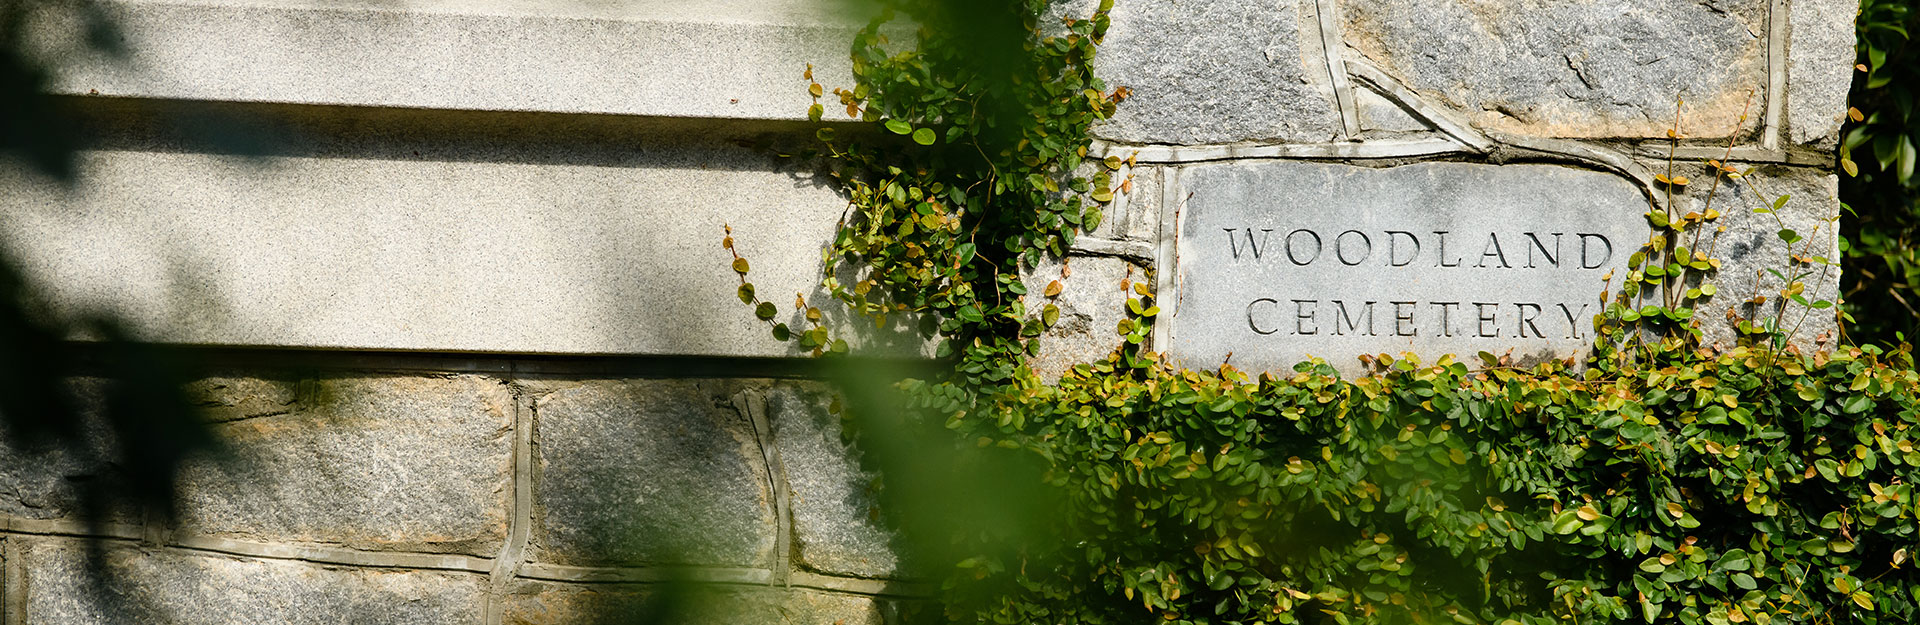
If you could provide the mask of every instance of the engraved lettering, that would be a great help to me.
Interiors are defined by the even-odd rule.
[[[1545,338],[1543,334],[1534,322],[1534,317],[1538,316],[1542,308],[1538,303],[1520,303],[1516,302],[1519,320],[1517,325],[1519,338],[1527,338],[1527,331],[1530,327],[1534,336],[1538,338]],[[1530,317],[1527,311],[1530,307],[1534,314]]]
[[[1388,265],[1395,267],[1403,267],[1412,263],[1418,256],[1420,248],[1419,240],[1411,232],[1403,231],[1385,231],[1389,239]],[[1412,245],[1412,251],[1403,262],[1399,260],[1398,251],[1397,236],[1405,235]]]
[[[1260,259],[1262,254],[1262,247],[1268,239],[1273,229],[1261,228],[1258,240],[1256,240],[1253,228],[1246,228],[1246,235],[1247,249],[1251,252],[1253,259]],[[1223,228],[1229,237],[1229,242],[1233,258],[1237,260],[1242,256],[1241,248],[1238,243],[1238,238],[1233,235],[1237,228]]]
[[[1254,310],[1255,306],[1264,302],[1265,303],[1277,305],[1279,301],[1269,298],[1259,298],[1248,304],[1247,311],[1247,321],[1250,329],[1257,334],[1262,335],[1268,335],[1276,333],[1278,329],[1263,330],[1255,323],[1254,318],[1255,314]]]
[[[1487,267],[1487,261],[1488,257],[1496,257],[1501,268],[1511,268],[1506,259],[1498,241],[1496,234],[1489,233],[1489,239],[1488,243],[1475,267],[1480,268]]]
[[[1497,321],[1498,303],[1473,302],[1476,308],[1479,324],[1477,336],[1484,338],[1497,338]],[[1492,311],[1487,310],[1492,307]]]
[[[1534,251],[1538,250],[1541,256],[1545,257],[1547,263],[1558,268],[1557,254],[1559,256],[1562,233],[1551,233],[1555,241],[1552,252],[1548,252],[1546,247],[1535,233],[1527,232],[1526,236],[1532,241],[1533,245],[1528,252],[1526,268],[1535,268]]]
[[[1449,337],[1455,336],[1450,323],[1450,312],[1453,307],[1459,306],[1460,302],[1434,302],[1433,305],[1440,308],[1441,314],[1442,336]]]
[[[1330,300],[1336,307],[1336,321],[1332,329],[1333,335],[1341,335],[1358,330],[1358,322],[1347,309],[1343,302],[1339,300]],[[1368,301],[1364,303],[1363,314],[1366,324],[1365,335],[1374,337],[1373,322],[1373,307],[1376,302]],[[1344,319],[1346,331],[1341,331]]]
[[[1580,331],[1580,325],[1577,320],[1578,316],[1584,315],[1585,309],[1590,305],[1586,303],[1582,303],[1578,313],[1568,308],[1569,307],[1564,303],[1556,305],[1561,309],[1567,320],[1569,329],[1567,338],[1574,339],[1581,339],[1583,336]]]
[[[1457,267],[1461,265],[1462,260],[1457,258],[1453,262],[1452,264],[1448,264],[1446,250],[1446,236],[1449,231],[1434,231],[1439,240],[1438,248],[1439,256],[1437,267]]]
[[[1362,232],[1355,230],[1349,230],[1336,235],[1336,258],[1343,264],[1349,266],[1355,266],[1366,260],[1370,256],[1372,249],[1371,240]],[[1347,252],[1348,246],[1348,234],[1357,235],[1364,248],[1358,259],[1349,261]]]
[[[1613,249],[1609,240],[1603,235],[1592,233],[1578,233],[1581,251],[1581,269],[1593,269],[1601,267],[1610,260]],[[1589,263],[1590,256],[1588,243],[1589,239],[1597,239],[1604,248],[1604,253],[1599,260]]]
[[[1296,335],[1317,335],[1317,322],[1315,318],[1318,300],[1292,300],[1296,305]],[[1316,326],[1309,330],[1304,323],[1312,320]],[[1304,304],[1315,304],[1314,309],[1308,309]]]
[[[1299,266],[1306,266],[1315,260],[1322,249],[1323,245],[1322,239],[1318,234],[1306,229],[1299,229],[1289,233],[1285,240],[1285,251],[1290,261]],[[1311,254],[1303,262],[1295,253],[1295,243],[1296,235],[1304,233],[1311,237],[1312,243]]]
[[[1395,319],[1394,336],[1418,336],[1418,329],[1412,326],[1414,308],[1418,302],[1412,301],[1393,301]]]

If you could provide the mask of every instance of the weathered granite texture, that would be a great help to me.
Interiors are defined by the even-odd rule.
[[[1227,361],[1245,370],[1285,370],[1312,355],[1350,373],[1362,370],[1356,356],[1412,352],[1430,359],[1442,354],[1511,353],[1522,362],[1579,355],[1592,343],[1591,319],[1608,275],[1624,276],[1628,255],[1647,235],[1645,195],[1632,181],[1617,175],[1556,165],[1504,165],[1427,163],[1377,169],[1336,164],[1275,161],[1194,166],[1183,173],[1180,182],[1191,195],[1183,206],[1175,265],[1177,294],[1162,293],[1160,324],[1168,324],[1166,350],[1185,367],[1210,368]]]
[[[864,577],[890,577],[899,572],[899,561],[891,546],[894,536],[883,523],[876,490],[878,476],[861,468],[858,449],[843,439],[841,417],[828,411],[831,399],[826,388],[810,385],[780,384],[766,391],[767,416],[790,489],[794,550],[798,564],[817,572]]]
[[[1146,272],[1128,261],[1111,257],[1084,256],[1069,258],[1064,264],[1057,259],[1048,259],[1023,271],[1022,278],[1029,290],[1023,300],[1030,317],[1040,317],[1049,304],[1059,308],[1057,323],[1040,337],[1040,351],[1029,359],[1028,365],[1044,380],[1056,380],[1074,365],[1099,360],[1110,355],[1125,342],[1118,330],[1119,324],[1127,315],[1126,300],[1134,296],[1133,285],[1147,281]],[[1045,291],[1056,280],[1062,287],[1057,297],[1047,297]]]
[[[100,459],[110,457],[116,452],[117,442],[110,428],[97,416],[98,392],[102,389],[100,380],[76,380],[71,387],[71,399],[83,406],[94,406],[97,410],[84,412],[84,421],[77,426],[85,438],[83,447],[75,449],[48,441],[32,444],[0,425],[0,514],[29,519],[69,519],[81,514],[79,481],[115,479],[114,472]],[[139,516],[137,512],[116,510],[112,520],[122,521]]]
[[[883,625],[896,610],[890,603],[863,597],[795,589],[779,590],[668,587],[657,585],[591,585],[527,582],[518,584],[508,598],[503,622],[509,625],[579,624],[644,622],[648,618],[691,625]]]
[[[538,476],[535,482],[536,522],[534,561],[561,564],[701,564],[713,566],[766,567],[773,564],[776,526],[770,476],[751,421],[730,402],[734,390],[714,381],[648,380],[598,380],[534,390]]]
[[[1113,25],[1095,63],[1099,74],[1112,87],[1127,86],[1133,94],[1108,122],[1096,128],[1096,135],[1110,140],[1135,143],[1203,144],[1248,141],[1314,142],[1333,139],[1340,127],[1312,0],[1261,2],[1242,0],[1141,0],[1117,3],[1111,15]]]
[[[129,148],[82,153],[82,182],[71,190],[5,168],[0,183],[13,191],[0,200],[0,242],[62,309],[107,311],[119,315],[146,339],[177,343],[536,353],[622,353],[760,356],[795,355],[793,346],[767,339],[765,327],[736,298],[737,279],[720,241],[729,223],[763,293],[812,291],[820,278],[819,250],[829,239],[846,201],[806,172],[782,171],[775,158],[734,144],[726,134],[676,138],[673,128],[591,125],[598,132],[640,133],[615,146],[588,134],[575,145],[539,143],[539,135],[574,127],[519,118],[417,115],[398,118],[345,114],[361,131],[319,140],[272,138],[272,156],[257,160],[179,150],[156,138],[128,138]]]
[[[1828,150],[1836,148],[1847,107],[1847,98],[1854,72],[1855,48],[1854,18],[1860,4],[1851,0],[1795,0],[1787,4],[1790,31],[1786,69],[1788,81],[1785,108],[1788,139],[1794,144],[1811,144]]]
[[[229,454],[193,463],[181,476],[182,531],[223,538],[289,542],[337,543],[364,549],[398,549],[492,555],[505,540],[511,496],[513,401],[504,380],[469,375],[333,377],[277,382],[223,378],[199,382],[198,394],[234,418],[213,426]]]
[[[1424,96],[1462,112],[1483,129],[1539,136],[1572,137],[1662,137],[1673,122],[1677,97],[1688,101],[1682,131],[1695,136],[1725,136],[1736,124],[1751,90],[1755,93],[1745,128],[1757,128],[1767,80],[1767,0],[1712,0],[1705,2],[1647,2],[1636,0],[1555,0],[1527,3],[1462,0],[1348,0],[1342,3],[1345,42]]]
[[[183,2],[126,0],[105,3],[126,35],[129,61],[91,59],[63,70],[53,88],[61,93],[186,100],[297,103],[378,107],[524,111],[713,118],[804,120],[811,101],[802,72],[812,63],[816,78],[832,87],[852,84],[847,44],[865,18],[805,0],[611,3],[430,0],[400,4],[370,0],[331,2]],[[65,35],[51,27],[36,34],[46,38]]]
[[[393,624],[481,622],[485,575],[384,569],[349,569],[292,561],[242,558],[117,546],[107,547],[111,583],[99,587],[85,569],[84,545],[75,539],[11,539],[27,571],[22,622],[64,625],[142,623],[174,623],[251,625],[262,623],[306,624],[339,623]]]
[[[1779,292],[1786,284],[1768,270],[1778,271],[1785,276],[1802,275],[1808,301],[1836,299],[1841,268],[1792,261],[1791,255],[1839,260],[1836,218],[1840,216],[1836,176],[1823,172],[1787,167],[1762,167],[1742,183],[1721,185],[1708,204],[1706,188],[1690,189],[1684,199],[1689,211],[1703,211],[1709,206],[1725,215],[1722,222],[1727,228],[1716,243],[1707,238],[1710,253],[1724,262],[1712,280],[1718,292],[1697,306],[1706,344],[1732,347],[1738,340],[1727,314],[1731,311],[1750,320],[1779,316],[1781,328],[1793,331],[1792,341],[1803,349],[1832,349],[1838,345],[1836,309],[1812,310],[1784,299]],[[1777,215],[1755,213],[1753,209],[1766,208],[1782,194],[1790,197]],[[1778,234],[1781,229],[1792,229],[1804,240],[1789,247]],[[1758,307],[1742,303],[1758,295],[1768,299]]]

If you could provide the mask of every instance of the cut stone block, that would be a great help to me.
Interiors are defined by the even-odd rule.
[[[303,562],[200,555],[187,552],[108,546],[110,583],[102,588],[86,569],[85,545],[77,539],[12,539],[21,543],[18,552],[25,574],[23,622],[54,625],[150,623],[236,624],[281,623],[291,625],[353,623],[400,625],[418,623],[479,623],[483,617],[485,576],[477,574],[322,566]]]
[[[358,548],[449,551],[489,557],[504,543],[511,498],[513,399],[505,382],[482,375],[315,378],[298,382],[226,378],[200,382],[198,394],[220,409],[258,415],[228,420],[213,426],[229,454],[191,463],[182,475],[180,494],[183,532],[223,538],[277,542],[338,543]]]
[[[1242,142],[1321,142],[1333,139],[1342,126],[1311,0],[1264,2],[1245,0],[1141,0],[1116,3],[1111,15],[1112,25],[1095,61],[1097,72],[1110,88],[1125,86],[1133,92],[1111,119],[1094,130],[1101,138],[1130,143],[1206,144]],[[1090,10],[1066,13],[1077,18],[1092,14]],[[1074,3],[1069,11],[1089,3]]]
[[[1853,65],[1856,57],[1854,20],[1860,4],[1852,0],[1794,0],[1788,3],[1790,28],[1787,69],[1786,117],[1788,138],[1794,144],[1812,144],[1827,151],[1837,147],[1840,128],[1847,111],[1847,97],[1855,71]]]
[[[770,339],[765,326],[736,297],[738,281],[720,241],[728,223],[762,294],[814,292],[820,279],[820,249],[831,239],[846,199],[805,172],[782,171],[777,160],[714,135],[675,137],[667,130],[618,126],[588,132],[575,146],[532,144],[508,137],[466,137],[484,129],[431,130],[438,117],[356,118],[391,133],[361,131],[315,143],[275,144],[288,153],[256,160],[182,151],[134,138],[135,147],[81,153],[81,182],[71,190],[12,170],[0,170],[0,183],[13,191],[0,201],[0,242],[60,310],[116,313],[144,340],[190,344],[525,353],[792,356],[796,347]],[[605,145],[599,131],[641,132],[617,147]],[[514,118],[538,132],[568,129]]]
[[[718,382],[673,380],[588,381],[542,394],[535,399],[537,467],[534,561],[574,565],[619,564],[687,564],[740,567],[771,567],[776,531],[769,475],[750,420],[731,405],[727,385]]]
[[[313,3],[123,0],[106,4],[124,35],[130,61],[91,59],[63,69],[53,87],[59,93],[184,100],[294,103],[400,108],[488,110],[746,119],[804,120],[811,103],[803,73],[811,63],[817,79],[831,87],[852,87],[848,44],[865,18],[838,14],[833,4],[801,0],[615,3],[427,0],[402,4],[365,0]],[[40,37],[63,35],[51,24]]]
[[[1637,0],[1525,3],[1460,0],[1348,0],[1341,3],[1345,42],[1433,103],[1461,111],[1479,128],[1527,135],[1575,138],[1663,137],[1674,121],[1677,98],[1685,98],[1683,134],[1700,137],[1724,137],[1734,131],[1750,91],[1754,92],[1744,129],[1759,127],[1767,82],[1767,0],[1711,0],[1703,2],[1648,2]]]
[[[1057,306],[1060,311],[1057,323],[1040,337],[1040,351],[1028,359],[1029,366],[1044,380],[1054,381],[1075,365],[1103,359],[1125,342],[1117,326],[1127,315],[1126,301],[1133,295],[1132,285],[1146,281],[1146,273],[1128,261],[1113,257],[1073,256],[1064,265],[1071,268],[1071,275],[1063,277],[1063,263],[1051,258],[1024,271],[1022,277],[1029,291],[1023,300],[1030,317],[1039,317],[1048,305]],[[1060,294],[1052,298],[1044,296],[1048,285],[1055,281],[1063,285]]]
[[[1696,318],[1701,324],[1705,344],[1732,347],[1739,339],[1727,315],[1730,309],[1742,318],[1763,319],[1779,316],[1782,329],[1795,330],[1791,340],[1803,350],[1831,350],[1839,344],[1835,307],[1815,311],[1784,299],[1779,292],[1786,284],[1767,270],[1790,276],[1804,273],[1807,301],[1836,300],[1841,268],[1793,262],[1788,254],[1839,260],[1836,218],[1841,213],[1837,193],[1838,177],[1824,171],[1770,166],[1759,168],[1742,183],[1723,182],[1714,194],[1711,207],[1724,215],[1719,222],[1728,229],[1715,242],[1709,231],[1701,240],[1710,257],[1722,259],[1722,266],[1711,279],[1717,293],[1696,303]],[[1707,209],[1705,182],[1696,182],[1678,202],[1684,202],[1689,212]],[[1777,215],[1755,213],[1753,209],[1766,208],[1781,195],[1790,196]],[[1804,240],[1789,247],[1778,233],[1789,228]],[[1742,302],[1758,295],[1768,299],[1757,307]]]
[[[865,577],[889,577],[899,572],[899,562],[891,546],[894,534],[884,526],[875,489],[877,476],[861,468],[858,449],[843,441],[841,418],[827,411],[832,398],[825,389],[813,385],[779,384],[767,391],[767,414],[790,489],[795,551],[802,566],[821,573]]]
[[[1618,175],[1563,166],[1426,163],[1377,169],[1339,164],[1279,161],[1247,162],[1189,167],[1179,177],[1185,195],[1174,267],[1176,293],[1159,293],[1168,352],[1187,368],[1214,368],[1225,362],[1249,371],[1286,370],[1313,355],[1351,375],[1363,370],[1358,356],[1412,352],[1431,362],[1444,354],[1507,353],[1522,362],[1582,355],[1594,342],[1591,322],[1609,274],[1621,277],[1633,248],[1646,240],[1648,200],[1639,185]]]

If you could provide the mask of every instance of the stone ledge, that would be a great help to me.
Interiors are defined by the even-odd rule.
[[[622,354],[773,357],[797,355],[792,345],[779,343],[736,297],[737,279],[720,244],[723,224],[732,224],[740,248],[754,264],[751,278],[769,299],[789,302],[793,292],[818,288],[820,248],[829,241],[846,200],[824,182],[722,136],[642,133],[569,150],[509,137],[435,134],[383,119],[371,119],[368,134],[301,145],[262,159],[185,150],[145,137],[113,138],[114,147],[79,154],[82,183],[69,190],[13,171],[0,172],[13,193],[0,203],[0,242],[65,311],[116,313],[144,339],[179,344],[542,354]]]
[[[848,44],[863,19],[831,19],[829,3],[806,0],[768,2],[596,4],[558,0],[531,3],[434,1],[414,3],[352,2],[267,3],[124,0],[106,3],[123,31],[130,54],[127,63],[93,58],[64,68],[52,89],[57,93],[195,100],[748,119],[804,120],[810,102],[803,73],[810,62],[825,86],[851,86]],[[66,24],[43,24],[40,39],[60,42]]]
[[[203,623],[356,623],[479,622],[485,576],[460,572],[341,568],[288,560],[260,559],[137,547],[123,544],[106,547],[110,583],[101,588],[86,571],[84,545],[73,539],[31,538],[9,546],[23,571],[20,590],[9,588],[23,603],[15,608],[26,623],[182,622]]]

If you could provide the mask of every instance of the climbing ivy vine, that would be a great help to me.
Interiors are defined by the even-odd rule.
[[[1044,531],[1017,535],[965,527],[936,538],[958,556],[926,565],[941,582],[939,620],[1002,623],[1772,623],[1909,623],[1920,613],[1920,580],[1909,561],[1920,542],[1919,472],[1920,384],[1909,348],[1845,347],[1833,353],[1802,354],[1793,338],[1798,319],[1833,306],[1805,294],[1827,265],[1784,225],[1779,234],[1791,250],[1776,275],[1783,289],[1753,297],[1791,304],[1790,313],[1741,317],[1742,344],[1722,352],[1700,346],[1693,303],[1714,295],[1716,212],[1649,211],[1652,232],[1608,311],[1594,320],[1604,340],[1588,359],[1522,366],[1488,353],[1474,363],[1383,354],[1366,359],[1374,374],[1349,380],[1318,360],[1278,373],[1178,369],[1146,341],[1159,310],[1145,279],[1130,282],[1121,346],[1108,358],[1076,366],[1055,383],[1038,379],[1026,364],[1057,313],[1058,281],[1030,293],[1020,270],[1043,257],[1064,255],[1077,233],[1097,227],[1127,162],[1090,155],[1090,125],[1112,114],[1128,93],[1101,83],[1089,67],[1108,25],[1109,0],[1085,15],[1059,17],[1041,0],[966,5],[896,0],[853,43],[854,84],[830,89],[807,76],[819,129],[812,147],[790,155],[819,165],[848,195],[848,211],[824,257],[823,293],[863,327],[913,329],[934,337],[941,372],[895,383],[906,409],[883,418],[934,425],[953,449],[995,449],[1036,463]],[[829,358],[848,352],[848,341],[815,303],[797,296],[793,315],[749,281],[748,233],[726,232],[742,299],[777,339]],[[1718,160],[1704,163],[1700,181],[1673,169],[1659,176],[1664,187],[1745,185],[1745,172]],[[905,38],[896,16],[921,26]],[[1771,212],[1789,199],[1761,198]]]

